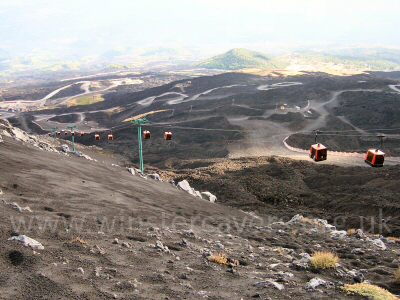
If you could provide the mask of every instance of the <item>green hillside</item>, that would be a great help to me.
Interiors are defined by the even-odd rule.
[[[213,69],[236,70],[246,68],[271,69],[283,69],[289,65],[288,63],[277,60],[270,56],[260,52],[257,52],[240,48],[234,48],[228,52],[205,59],[194,64],[194,66]]]

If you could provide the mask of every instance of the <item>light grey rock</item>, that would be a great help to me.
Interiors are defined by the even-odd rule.
[[[184,231],[183,233],[190,236],[194,236],[195,234],[193,230],[191,229]]]
[[[336,227],[335,226],[330,224],[327,224],[323,227],[329,230],[336,231]]]
[[[327,285],[327,282],[317,277],[316,277],[312,279],[306,284],[305,290],[315,289],[317,287],[322,285],[325,286]]]
[[[189,182],[185,180],[178,182],[177,186],[183,190],[194,196],[201,198],[202,198],[201,193],[195,190],[196,189],[191,188]]]
[[[211,251],[207,248],[200,248],[199,251],[201,255],[202,253],[202,256],[206,258],[212,255]]]
[[[168,180],[165,182],[169,183],[175,187],[175,182],[172,180]]]
[[[163,249],[164,247],[163,243],[161,241],[157,240],[156,243],[156,247],[155,248],[159,249]]]
[[[277,273],[277,275],[280,275],[292,278],[293,276],[294,278],[294,274],[293,273],[280,271],[280,272]]]
[[[128,171],[133,175],[135,175],[135,169],[133,168],[128,168]]]
[[[159,251],[164,251],[166,253],[170,253],[170,251],[167,246],[164,246],[162,242],[158,240],[157,242],[156,240],[156,243],[155,248]]]
[[[267,280],[259,282],[258,282],[254,284],[253,285],[253,286],[258,287],[266,286],[269,285],[273,286],[279,290],[283,290],[284,289],[284,285],[271,280]]]
[[[11,207],[15,210],[19,212],[24,212],[22,211],[31,212],[33,211],[29,208],[31,207],[25,206],[27,207],[22,208],[15,202],[11,203],[10,202]]]
[[[386,250],[386,246],[383,241],[379,239],[376,239],[372,241],[375,246],[380,250]]]
[[[201,194],[202,198],[211,202],[214,203],[217,201],[217,197],[211,193],[209,192],[201,192]]]
[[[59,147],[61,148],[63,152],[67,153],[71,152],[69,150],[69,146],[66,144],[64,144]]]
[[[356,248],[352,250],[351,253],[352,254],[360,255],[365,254],[365,251],[360,248]]]
[[[97,245],[94,245],[89,251],[92,253],[97,254],[101,254],[101,255],[105,254],[105,251]]]
[[[30,212],[31,214],[32,210],[30,209],[31,208],[27,206],[23,208],[22,207],[22,211]]]
[[[253,285],[253,286],[258,287],[265,286],[267,283],[267,281],[260,281],[262,282],[258,282],[254,284]]]
[[[39,242],[31,238],[24,235],[19,235],[21,236],[14,236],[8,239],[8,241],[15,240],[19,241],[29,246],[34,249],[43,250],[44,248],[44,246]]]
[[[268,284],[273,286],[277,289],[280,290],[280,291],[284,289],[284,285],[271,280],[267,280],[267,282],[270,283]]]
[[[300,220],[304,218],[302,215],[298,214],[294,216],[293,216],[291,220],[290,220],[285,224],[289,225],[296,224],[296,223],[300,222]]]
[[[310,267],[308,263],[301,263],[298,259],[297,261],[293,261],[292,264],[293,267],[299,270],[306,270],[310,269]]]
[[[339,238],[341,239],[346,237],[347,236],[347,232],[343,230],[341,231],[336,230],[332,230],[330,233],[331,237],[334,238]]]
[[[195,190],[194,191],[194,195],[197,197],[202,199],[202,196],[200,192]]]
[[[13,202],[14,203],[10,203],[11,207],[15,210],[19,212],[21,212],[22,209],[21,208],[17,203]]]
[[[215,246],[221,249],[224,249],[225,248],[223,244],[219,243],[216,243]]]
[[[357,229],[355,233],[355,236],[360,239],[365,238],[366,236],[363,230],[361,229]]]
[[[160,180],[160,178],[158,174],[149,174],[148,176],[152,179],[156,180]]]
[[[300,263],[308,263],[312,260],[311,256],[307,253],[300,253],[302,254],[298,254],[303,258],[300,261]]]
[[[80,268],[76,268],[78,269],[76,270],[82,274],[84,274],[84,271],[82,267],[78,267]]]

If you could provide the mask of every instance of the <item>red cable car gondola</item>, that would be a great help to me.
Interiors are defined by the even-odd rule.
[[[51,133],[48,133],[49,136],[51,136]]]
[[[309,154],[310,158],[314,159],[314,161],[319,161],[326,160],[327,158],[327,148],[323,145],[319,143],[317,144],[311,145]]]
[[[84,132],[82,132],[81,131],[80,136],[84,136]]]
[[[57,135],[61,135],[61,132],[57,132]]]
[[[95,134],[95,140],[100,140],[100,135],[99,134]]]
[[[113,140],[113,135],[111,134],[108,135],[108,140]]]
[[[145,139],[149,139],[151,135],[150,132],[151,131],[146,130],[144,131],[143,132],[143,138]]]
[[[378,149],[369,149],[366,154],[365,159],[365,163],[366,163],[373,167],[383,167],[384,163],[384,159],[385,153]]]
[[[75,136],[75,132],[71,132],[71,136]]]
[[[165,132],[164,135],[165,140],[172,140],[172,133],[170,132]]]
[[[65,135],[68,135],[68,133],[69,132],[65,131]]]

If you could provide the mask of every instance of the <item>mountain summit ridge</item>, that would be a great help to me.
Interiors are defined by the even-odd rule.
[[[245,49],[241,48],[233,48],[227,52],[202,60],[194,64],[194,66],[213,69],[236,70],[246,68],[271,69],[283,69],[289,65],[288,63],[280,61],[269,55],[263,53]]]

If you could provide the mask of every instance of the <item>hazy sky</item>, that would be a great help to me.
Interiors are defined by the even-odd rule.
[[[242,46],[255,50],[267,49],[272,44],[283,44],[297,46],[308,44],[379,44],[400,46],[400,0],[292,0],[259,1],[255,0],[238,1],[234,0],[182,0],[115,0],[111,1],[99,0],[42,0],[0,0],[0,48],[12,54],[25,53],[40,49],[46,49],[62,51],[68,49],[90,49],[94,52],[109,50],[116,47],[158,45],[171,46],[175,45],[225,49]]]

